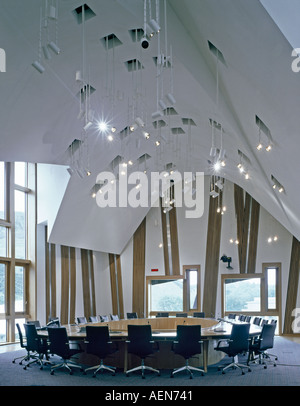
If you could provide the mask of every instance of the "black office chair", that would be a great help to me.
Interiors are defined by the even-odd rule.
[[[197,367],[189,366],[189,359],[197,354],[201,354],[201,348],[203,341],[201,341],[201,325],[177,325],[177,340],[173,342],[172,349],[176,355],[178,354],[185,358],[185,366],[178,368],[176,368],[172,371],[171,376],[172,378],[177,373],[185,370],[185,371],[189,372],[191,380],[193,377],[193,371],[201,372],[204,376],[204,370]]]
[[[225,371],[229,368],[237,368],[241,369],[243,375],[244,373],[243,368],[248,368],[249,373],[251,371],[250,367],[235,361],[235,357],[242,353],[247,353],[249,349],[249,341],[250,341],[249,337],[250,323],[245,323],[241,324],[233,324],[230,339],[224,340],[220,340],[215,348],[216,351],[221,351],[225,353],[230,357],[232,357],[232,362],[221,370],[224,375]],[[226,344],[223,343],[226,342]]]
[[[157,318],[160,317],[169,317],[169,313],[167,312],[158,312],[156,316]]]
[[[113,321],[118,321],[119,320],[119,316],[118,315],[114,315],[110,314],[110,319]]]
[[[27,324],[33,324],[37,327],[35,328],[40,328],[41,327],[40,322],[39,320],[34,320],[36,321],[27,321]]]
[[[257,359],[260,364],[264,364],[264,368],[267,368],[266,360],[272,362],[270,356],[266,351],[269,349],[273,348],[276,324],[267,324],[267,323],[262,326],[262,329],[260,335],[254,339],[252,343],[250,343],[249,349],[248,364],[251,362],[257,363]],[[276,366],[276,362],[273,362],[273,365]],[[274,356],[276,361],[278,356]],[[259,357],[255,358],[256,354]]]
[[[32,356],[33,358],[35,353],[37,352],[31,353],[29,349],[28,351],[26,340],[25,341],[19,324],[17,322],[16,325],[18,332],[20,343],[21,348],[23,348],[26,350],[26,354],[15,358],[13,359],[12,363],[16,363],[14,362],[19,359],[22,360],[18,363],[21,365],[22,365],[23,361],[29,361]]]
[[[137,319],[138,317],[137,313],[135,312],[129,312],[131,313],[127,313],[127,319]]]
[[[246,316],[245,318],[245,322],[248,323],[252,322],[251,321],[251,316]]]
[[[205,318],[205,312],[194,312],[193,315],[193,317],[201,318]]]
[[[253,325],[254,324],[259,326],[261,322],[262,319],[259,317],[255,317],[253,321]]]
[[[188,317],[188,314],[187,313],[176,313],[176,317],[186,317],[184,318]]]
[[[70,375],[74,374],[72,368],[78,368],[83,372],[83,368],[79,365],[71,361],[71,358],[77,354],[83,352],[79,345],[70,343],[67,334],[66,327],[59,327],[55,328],[48,328],[49,343],[49,347],[50,353],[60,356],[62,358],[62,362],[51,367],[51,375],[53,375],[55,370],[61,368],[65,368],[69,371]]]
[[[245,321],[246,316],[242,315],[239,315],[238,320],[241,321]]]
[[[87,323],[87,320],[85,316],[80,316],[82,317],[77,317],[77,323],[79,324],[83,324]]]
[[[145,359],[151,355],[158,350],[158,343],[154,343],[152,339],[152,334],[151,325],[128,325],[128,340],[126,340],[128,353],[136,355],[141,358],[141,365],[126,371],[126,376],[133,372],[141,370],[142,374],[142,378],[145,379],[145,370],[148,370],[152,372],[156,372],[160,376],[160,371],[151,367],[145,365]],[[154,348],[154,344],[156,344],[156,348]]]
[[[90,316],[89,318],[89,322],[96,323],[94,322],[99,322],[99,320],[97,316]]]
[[[45,364],[50,364],[48,356],[48,351],[47,340],[43,339],[38,336],[35,324],[24,324],[25,334],[26,334],[27,350],[36,354],[32,357],[32,360],[27,363],[24,367],[25,371],[28,367],[34,363],[40,364],[40,369],[42,369]]]
[[[100,314],[99,319],[100,317],[100,322],[108,322],[109,321],[109,317],[107,315],[103,315],[101,316]]]
[[[90,367],[84,370],[84,374],[90,370],[96,369],[93,374],[93,377],[96,377],[97,372],[106,370],[110,372],[115,376],[115,367],[110,367],[104,364],[104,360],[107,356],[116,352],[118,348],[116,346],[110,339],[108,326],[86,326],[86,338],[85,342],[87,345],[86,350],[87,354],[92,354],[98,356],[100,359],[100,364],[95,366]]]
[[[233,321],[236,317],[236,314],[229,313],[231,314],[228,315],[228,319],[233,319]]]

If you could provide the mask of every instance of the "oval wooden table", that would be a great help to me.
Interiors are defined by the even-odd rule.
[[[117,342],[119,351],[108,358],[110,365],[125,369],[124,372],[128,369],[132,368],[140,363],[139,357],[127,353],[127,347],[126,343],[127,335],[127,328],[129,324],[140,325],[151,324],[153,341],[159,341],[159,351],[147,359],[147,364],[153,368],[164,369],[172,369],[182,366],[183,361],[181,356],[175,354],[172,350],[172,343],[176,338],[176,333],[177,325],[201,325],[201,337],[203,341],[203,352],[190,360],[190,365],[202,367],[206,373],[208,366],[218,362],[225,356],[222,352],[213,350],[218,340],[229,338],[231,333],[232,322],[226,322],[208,318],[182,317],[127,319],[97,323],[91,323],[76,325],[65,325],[70,340],[80,340],[83,347],[86,334],[85,329],[86,325],[104,326],[108,326],[111,340]],[[85,364],[92,365],[96,363],[95,357],[83,352],[78,362]],[[258,335],[262,329],[258,326],[251,324],[250,329],[250,336]],[[38,335],[47,336],[47,330],[40,330]]]

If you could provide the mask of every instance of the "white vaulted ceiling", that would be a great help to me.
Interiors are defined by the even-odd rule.
[[[157,69],[153,59],[158,56],[158,36],[151,38],[149,49],[142,49],[140,43],[133,41],[129,31],[144,28],[144,0],[86,0],[87,4],[96,15],[85,22],[85,59],[89,85],[96,89],[89,99],[96,118],[111,118],[118,131],[114,141],[110,143],[94,128],[88,130],[87,139],[89,163],[92,175],[82,178],[73,173],[71,177],[49,237],[51,242],[109,252],[121,252],[147,212],[147,208],[120,208],[100,209],[89,195],[98,173],[107,169],[114,158],[119,155],[134,162],[134,170],[143,170],[143,164],[138,164],[138,158],[148,153],[147,170],[161,170],[171,161],[181,172],[189,170],[212,174],[208,161],[211,144],[210,119],[216,120],[224,128],[223,143],[228,163],[219,175],[243,187],[290,232],[300,240],[299,146],[300,142],[298,125],[300,84],[299,75],[291,70],[293,48],[259,0],[166,0],[166,26],[163,0],[159,0],[161,52],[165,52],[165,30],[167,26],[167,45],[172,47],[176,115],[164,116],[166,126],[162,128],[161,146],[157,148],[154,142],[159,135],[153,124],[151,116],[157,109],[156,78]],[[83,27],[76,20],[72,11],[84,3],[77,0],[59,0],[58,27],[58,40],[61,53],[48,60],[41,59],[46,71],[41,74],[32,67],[32,62],[38,58],[40,6],[44,8],[45,2],[36,0],[2,0],[0,18],[0,47],[5,50],[7,59],[6,72],[0,74],[0,160],[34,162],[69,166],[71,162],[68,150],[73,141],[83,139],[82,122],[78,119],[79,105],[77,94],[80,89],[75,79],[76,71],[81,70],[83,62]],[[257,116],[270,130],[273,143],[272,152],[257,151],[258,133]],[[142,116],[151,135],[150,140],[145,140],[141,130],[122,138],[119,131],[132,124],[134,114]],[[235,167],[240,159],[239,151],[248,157],[250,179],[246,181]],[[101,40],[113,33],[122,43],[107,51]],[[137,57],[145,68],[141,71],[129,72],[125,63]],[[209,48],[208,41],[221,51],[226,63],[218,62],[218,87],[216,56]],[[282,194],[272,188],[271,174],[286,188]],[[170,69],[164,75],[162,94],[170,87]],[[111,101],[106,92],[106,86],[113,89],[114,108],[112,117]],[[172,129],[183,128],[184,134],[174,136]],[[187,151],[189,130],[191,135],[191,151]],[[152,0],[152,15],[155,16],[156,1]],[[195,125],[189,127],[184,119],[192,119]],[[287,3],[281,0],[282,7]]]

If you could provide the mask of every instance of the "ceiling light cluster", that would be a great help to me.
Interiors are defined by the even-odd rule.
[[[226,151],[223,147],[223,128],[220,124],[215,121],[211,119],[210,118],[212,143],[210,151],[210,158],[211,156],[213,162],[212,163],[214,172],[217,173],[224,167],[226,166]],[[220,130],[220,148],[216,148],[215,135],[215,129]]]
[[[278,237],[276,234],[275,236],[271,237],[273,236],[268,237],[267,241],[269,244],[273,242],[277,242],[278,241]]]
[[[270,130],[262,120],[257,116],[255,116],[257,127],[258,125],[258,143],[256,147],[257,151],[262,151],[264,148],[269,153],[272,149],[272,138]],[[262,139],[262,131],[266,138],[264,142]]]
[[[248,167],[250,165],[250,161],[248,157],[243,153],[239,150],[238,149],[239,159],[239,163],[237,164],[237,168],[238,168],[241,175],[243,175],[246,180],[249,180],[250,178]]]
[[[155,35],[159,33],[161,28],[157,20],[151,17],[151,3],[149,3],[149,11],[148,9],[149,16],[149,20],[147,23],[147,0],[144,0],[144,33],[141,39],[141,45],[143,49],[147,49],[149,47],[151,38]]]
[[[279,193],[283,193],[285,190],[281,183],[272,175],[271,174],[272,187],[275,191],[275,189],[278,190]]]
[[[58,0],[53,0],[48,3],[47,1],[44,13],[42,7],[40,9],[40,21],[39,40],[38,55],[38,59],[33,62],[32,65],[38,72],[42,74],[45,70],[45,68],[42,63],[42,50],[45,59],[50,61],[51,57],[51,50],[54,54],[59,55],[61,51],[58,45],[57,31],[58,21]],[[50,32],[55,31],[55,39],[49,39]],[[52,25],[55,25],[53,30]]]

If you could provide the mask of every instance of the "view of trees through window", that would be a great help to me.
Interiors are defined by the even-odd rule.
[[[152,281],[151,286],[151,311],[165,311],[169,312],[174,311],[183,311],[183,279],[177,280],[156,280]]]

